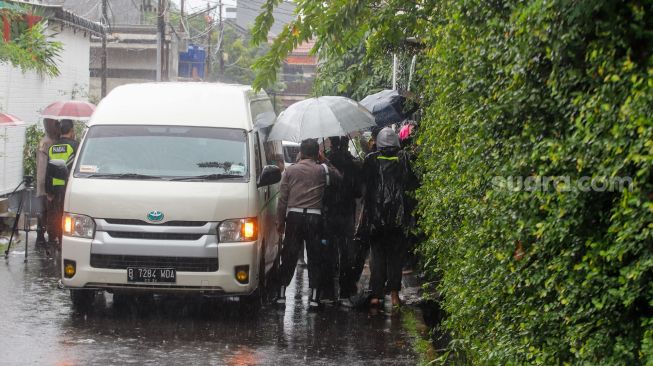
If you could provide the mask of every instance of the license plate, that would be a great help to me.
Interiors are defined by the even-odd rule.
[[[176,283],[176,270],[173,268],[158,268],[136,267],[127,267],[127,278],[128,282],[157,283]]]

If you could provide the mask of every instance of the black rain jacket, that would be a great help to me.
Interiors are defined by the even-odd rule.
[[[412,188],[415,180],[410,164],[410,158],[404,151],[397,149],[393,149],[370,153],[365,159],[363,166],[363,176],[365,188],[363,215],[359,229],[359,234],[364,237],[368,237],[382,230],[401,229],[406,233],[409,229],[412,219],[410,210],[412,205],[406,192]]]

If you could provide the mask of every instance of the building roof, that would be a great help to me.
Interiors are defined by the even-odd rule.
[[[293,55],[309,55],[316,42],[312,39],[308,41],[303,43],[302,43],[295,48],[292,52]]]
[[[25,4],[36,7],[44,11],[43,15],[49,19],[57,21],[82,30],[97,34],[102,34],[104,30],[103,26],[99,23],[93,21],[74,13],[60,5],[55,5],[43,4],[12,0],[8,0],[9,2]]]
[[[142,24],[142,10],[136,5],[142,1],[137,2],[133,0],[110,0],[108,3],[108,11],[109,24],[114,25],[127,25]],[[100,22],[101,18],[101,6],[102,0],[62,0],[46,0],[43,2],[47,3],[63,5],[63,8],[88,19],[95,22]]]

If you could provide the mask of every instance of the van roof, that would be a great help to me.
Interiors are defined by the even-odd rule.
[[[251,129],[251,121],[247,107],[248,94],[254,96],[251,86],[216,83],[188,82],[162,82],[156,83],[131,84],[120,86],[111,91],[99,104],[88,125],[129,125],[133,124],[162,125],[182,125],[208,127],[220,126],[221,127]],[[266,97],[265,93],[261,92],[257,97]]]

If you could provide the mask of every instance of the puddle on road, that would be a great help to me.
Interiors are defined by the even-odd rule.
[[[0,319],[0,339],[4,340],[0,352],[0,363],[7,364],[162,364],[265,365],[273,364],[294,365],[314,364],[321,365],[364,365],[373,364],[414,365],[417,359],[412,350],[409,336],[403,328],[400,315],[392,317],[382,313],[375,316],[347,308],[327,306],[322,312],[307,312],[307,272],[299,270],[289,289],[286,307],[266,306],[256,314],[244,309],[237,301],[213,300],[164,296],[125,301],[110,294],[97,295],[93,313],[76,314],[71,310],[68,292],[57,288],[59,268],[57,260],[40,249],[29,253],[29,263],[22,263],[23,256],[14,254],[0,266],[0,287],[4,293],[0,300],[3,315]]]

